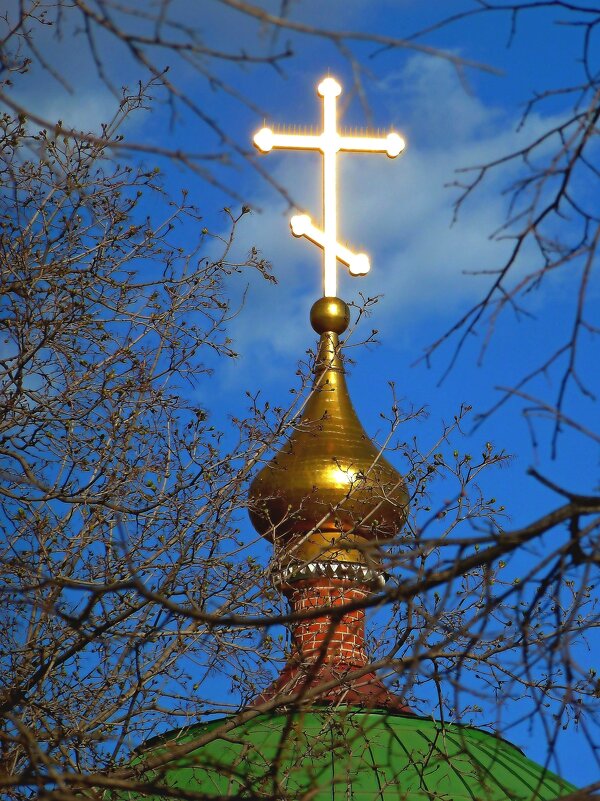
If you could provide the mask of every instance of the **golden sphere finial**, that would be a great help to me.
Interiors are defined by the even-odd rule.
[[[313,328],[318,334],[330,333],[341,334],[347,329],[350,322],[350,310],[347,304],[339,298],[335,297],[322,297],[313,304],[310,313],[310,321]]]

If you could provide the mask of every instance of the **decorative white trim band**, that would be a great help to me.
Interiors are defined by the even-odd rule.
[[[273,581],[275,585],[286,584],[303,580],[324,577],[347,581],[360,584],[368,584],[377,589],[383,588],[387,580],[387,574],[382,570],[378,570],[360,563],[333,561],[323,561],[287,566],[273,575]]]

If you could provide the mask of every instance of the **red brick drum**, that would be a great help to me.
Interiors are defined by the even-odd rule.
[[[279,678],[254,701],[254,705],[280,698],[282,704],[306,701],[329,704],[340,703],[370,708],[383,708],[407,713],[411,712],[400,697],[388,690],[374,671],[365,670],[369,662],[365,647],[365,608],[351,608],[346,612],[341,611],[349,605],[353,607],[368,598],[372,591],[369,585],[321,576],[289,583],[284,589],[292,614],[299,616],[290,626],[292,641],[291,655]],[[310,613],[314,610],[322,610],[323,614],[313,617]]]

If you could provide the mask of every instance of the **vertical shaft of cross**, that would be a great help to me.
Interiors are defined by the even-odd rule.
[[[337,98],[341,92],[341,88],[334,79],[328,78],[319,84],[318,91],[323,97],[323,216],[324,240],[323,257],[324,261],[323,280],[323,291],[325,297],[335,297],[337,293],[336,255],[337,243],[337,209],[336,205],[337,183],[337,153],[339,148],[338,144],[337,123]]]

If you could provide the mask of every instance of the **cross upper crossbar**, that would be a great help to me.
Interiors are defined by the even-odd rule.
[[[266,127],[260,130],[254,137],[254,144],[264,154],[274,149],[284,149],[320,151],[323,155],[323,230],[316,229],[308,215],[295,215],[291,220],[292,233],[299,238],[303,236],[323,249],[323,294],[327,297],[334,297],[337,293],[336,264],[338,260],[347,265],[352,275],[364,275],[370,270],[367,254],[355,254],[337,242],[337,153],[341,151],[385,153],[390,158],[396,158],[405,148],[405,142],[399,134],[392,132],[383,137],[364,135],[341,135],[337,129],[337,98],[343,89],[335,79],[328,77],[319,83],[317,90],[323,101],[323,132],[317,135],[309,134],[277,133]]]

